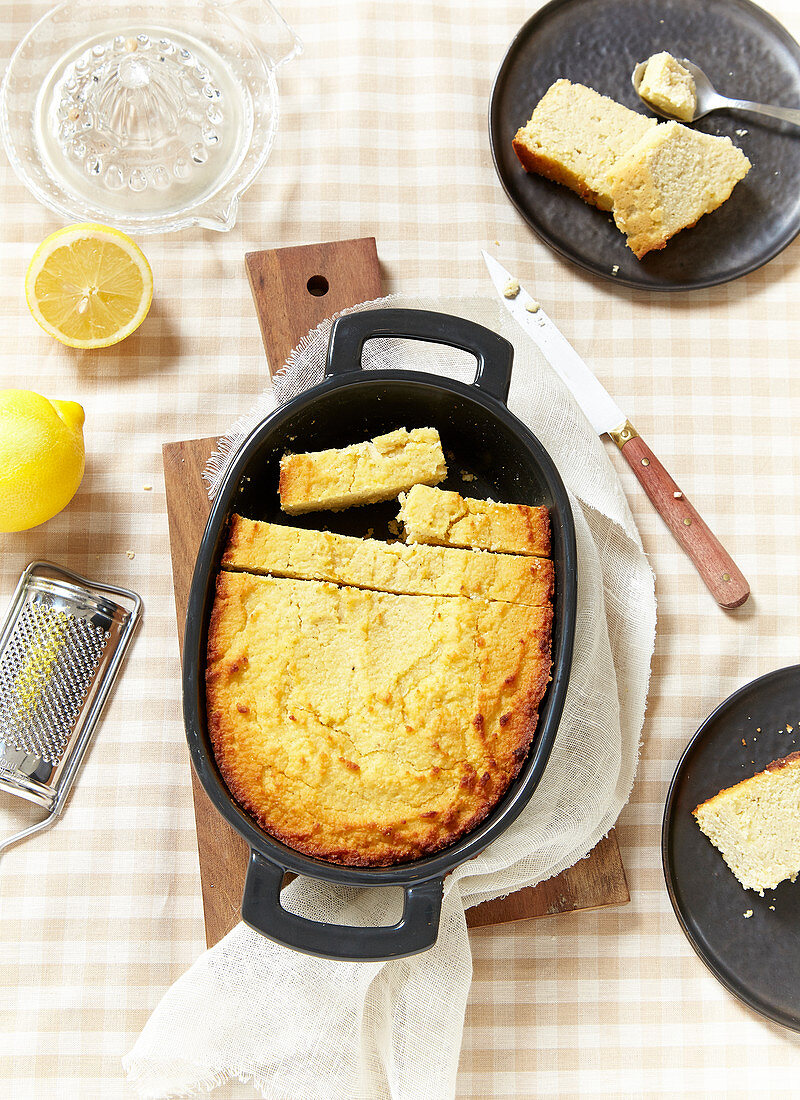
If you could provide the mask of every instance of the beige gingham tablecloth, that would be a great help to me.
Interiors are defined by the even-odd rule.
[[[34,558],[48,558],[96,579],[133,587],[145,598],[144,620],[64,818],[54,829],[9,852],[0,863],[0,1096],[14,1099],[132,1097],[119,1066],[154,1007],[204,947],[195,832],[180,703],[180,682],[161,457],[163,441],[222,433],[266,385],[266,363],[242,261],[247,250],[369,235],[376,236],[387,291],[449,296],[491,293],[479,250],[488,247],[535,293],[627,412],[736,558],[754,590],[748,605],[733,615],[719,610],[616,454],[617,464],[657,579],[658,633],[637,781],[617,829],[633,900],[626,908],[559,916],[473,932],[474,970],[457,1091],[459,1100],[544,1096],[797,1096],[800,1036],[757,1017],[723,989],[696,958],[673,915],[662,878],[659,845],[663,802],[678,756],[700,722],[731,691],[758,675],[797,661],[800,648],[800,380],[800,241],[753,275],[717,289],[667,296],[626,290],[572,268],[538,241],[506,199],[492,169],[485,122],[491,81],[509,41],[537,4],[478,0],[285,0],[280,9],[305,43],[305,54],[279,72],[282,116],[272,160],[242,202],[237,226],[226,236],[197,230],[141,240],[156,277],[153,308],[141,330],[117,349],[87,354],[66,350],[39,331],[24,305],[23,276],[36,243],[61,223],[27,194],[1,155],[0,178],[1,387],[18,386],[81,402],[86,410],[87,473],[69,509],[38,530],[0,537],[0,598],[6,606],[22,568]],[[19,0],[0,4],[3,60],[47,5]],[[764,6],[800,38],[800,12],[790,0],[770,0]],[[0,816],[4,829],[36,815],[4,796]],[[223,1100],[252,1097],[252,1088],[232,1083],[213,1094]]]

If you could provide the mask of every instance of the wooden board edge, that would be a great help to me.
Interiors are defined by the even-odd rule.
[[[470,929],[562,914],[624,905],[630,902],[630,893],[615,831],[613,827],[584,858],[554,877],[502,897],[484,902],[467,910],[467,924]],[[602,901],[597,900],[601,891],[606,891]]]

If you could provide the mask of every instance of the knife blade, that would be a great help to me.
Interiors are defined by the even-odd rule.
[[[490,277],[502,302],[520,326],[531,338],[571,392],[590,424],[599,435],[608,434],[617,446],[651,501],[697,569],[706,586],[722,607],[732,609],[744,603],[750,594],[749,584],[731,557],[616,403],[541,306],[524,288],[519,285],[494,257],[482,251]]]

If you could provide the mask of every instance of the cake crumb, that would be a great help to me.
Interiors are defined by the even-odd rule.
[[[786,728],[786,732],[789,733],[793,732],[794,728],[792,725],[787,723]]]
[[[494,240],[494,245],[499,247],[500,242],[498,241],[500,240]]]
[[[619,269],[619,264],[614,264],[611,270],[612,275],[616,275],[618,273]]]
[[[143,491],[152,491],[153,487],[153,486],[149,484],[142,485]]]
[[[772,911],[775,911],[775,907],[774,905],[770,905],[768,908]]]
[[[399,528],[398,524],[396,520],[392,519],[393,520],[389,520],[387,526],[389,531],[392,535],[399,536]]]
[[[467,471],[463,470],[460,471],[461,479],[466,482],[471,482],[475,480],[475,475]]]
[[[757,732],[761,732],[761,727],[757,727],[756,733]]]
[[[746,129],[738,129],[735,131],[737,135],[741,137],[745,136],[750,132]]]
[[[135,552],[132,550],[127,550],[126,553],[127,557],[132,561],[135,557]]]
[[[674,491],[673,495],[675,499],[682,499],[683,495],[681,491]]]
[[[511,277],[506,284],[503,291],[503,296],[508,299],[512,299],[516,298],[520,291],[520,285],[517,279]]]
[[[539,302],[535,299],[531,299],[526,305],[526,310],[531,313],[537,313],[541,307]]]
[[[661,51],[648,58],[644,66],[637,90],[641,98],[652,107],[665,112],[673,118],[683,122],[692,122],[697,108],[697,98],[695,81],[691,73],[676,57],[665,51]]]
[[[749,909],[745,911],[743,915],[745,919],[752,917],[753,913],[753,909]]]
[[[367,529],[366,537],[371,539],[374,533],[374,529],[375,528],[371,527]]]
[[[743,746],[746,746],[746,741],[743,737],[741,741],[741,742]]]

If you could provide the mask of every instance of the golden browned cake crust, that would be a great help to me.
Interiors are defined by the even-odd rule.
[[[770,772],[781,772],[784,768],[797,767],[800,763],[800,751],[795,751],[782,758],[772,761],[766,766],[765,771]]]
[[[495,552],[547,557],[551,554],[550,520],[547,508],[502,503],[462,497],[459,493],[417,485],[400,498],[401,508],[397,516],[404,526],[406,542],[437,545],[478,548]]]
[[[436,485],[446,477],[446,465],[438,431],[430,427],[409,430],[401,429],[349,447],[302,454],[286,455],[280,461],[279,492],[282,509],[291,515],[323,509],[334,510],[392,499],[416,483]]]
[[[556,159],[526,144],[524,128],[521,128],[512,141],[512,146],[521,164],[527,172],[539,175],[572,189],[587,203],[605,209],[610,209],[608,202],[588,184],[586,179],[573,170],[562,160]]]
[[[208,727],[221,773],[236,799],[273,835],[306,854],[351,865],[387,865],[441,849],[476,825],[498,801],[522,766],[536,728],[538,706],[549,680],[552,609],[457,597],[395,595],[317,582],[221,572],[209,631],[207,673]]]
[[[445,547],[384,542],[255,521],[234,514],[230,521],[228,539],[222,560],[222,568],[301,579],[313,579],[398,594],[452,596],[476,596],[486,599],[507,601],[535,607],[547,604],[553,593],[553,564],[550,560]]]

